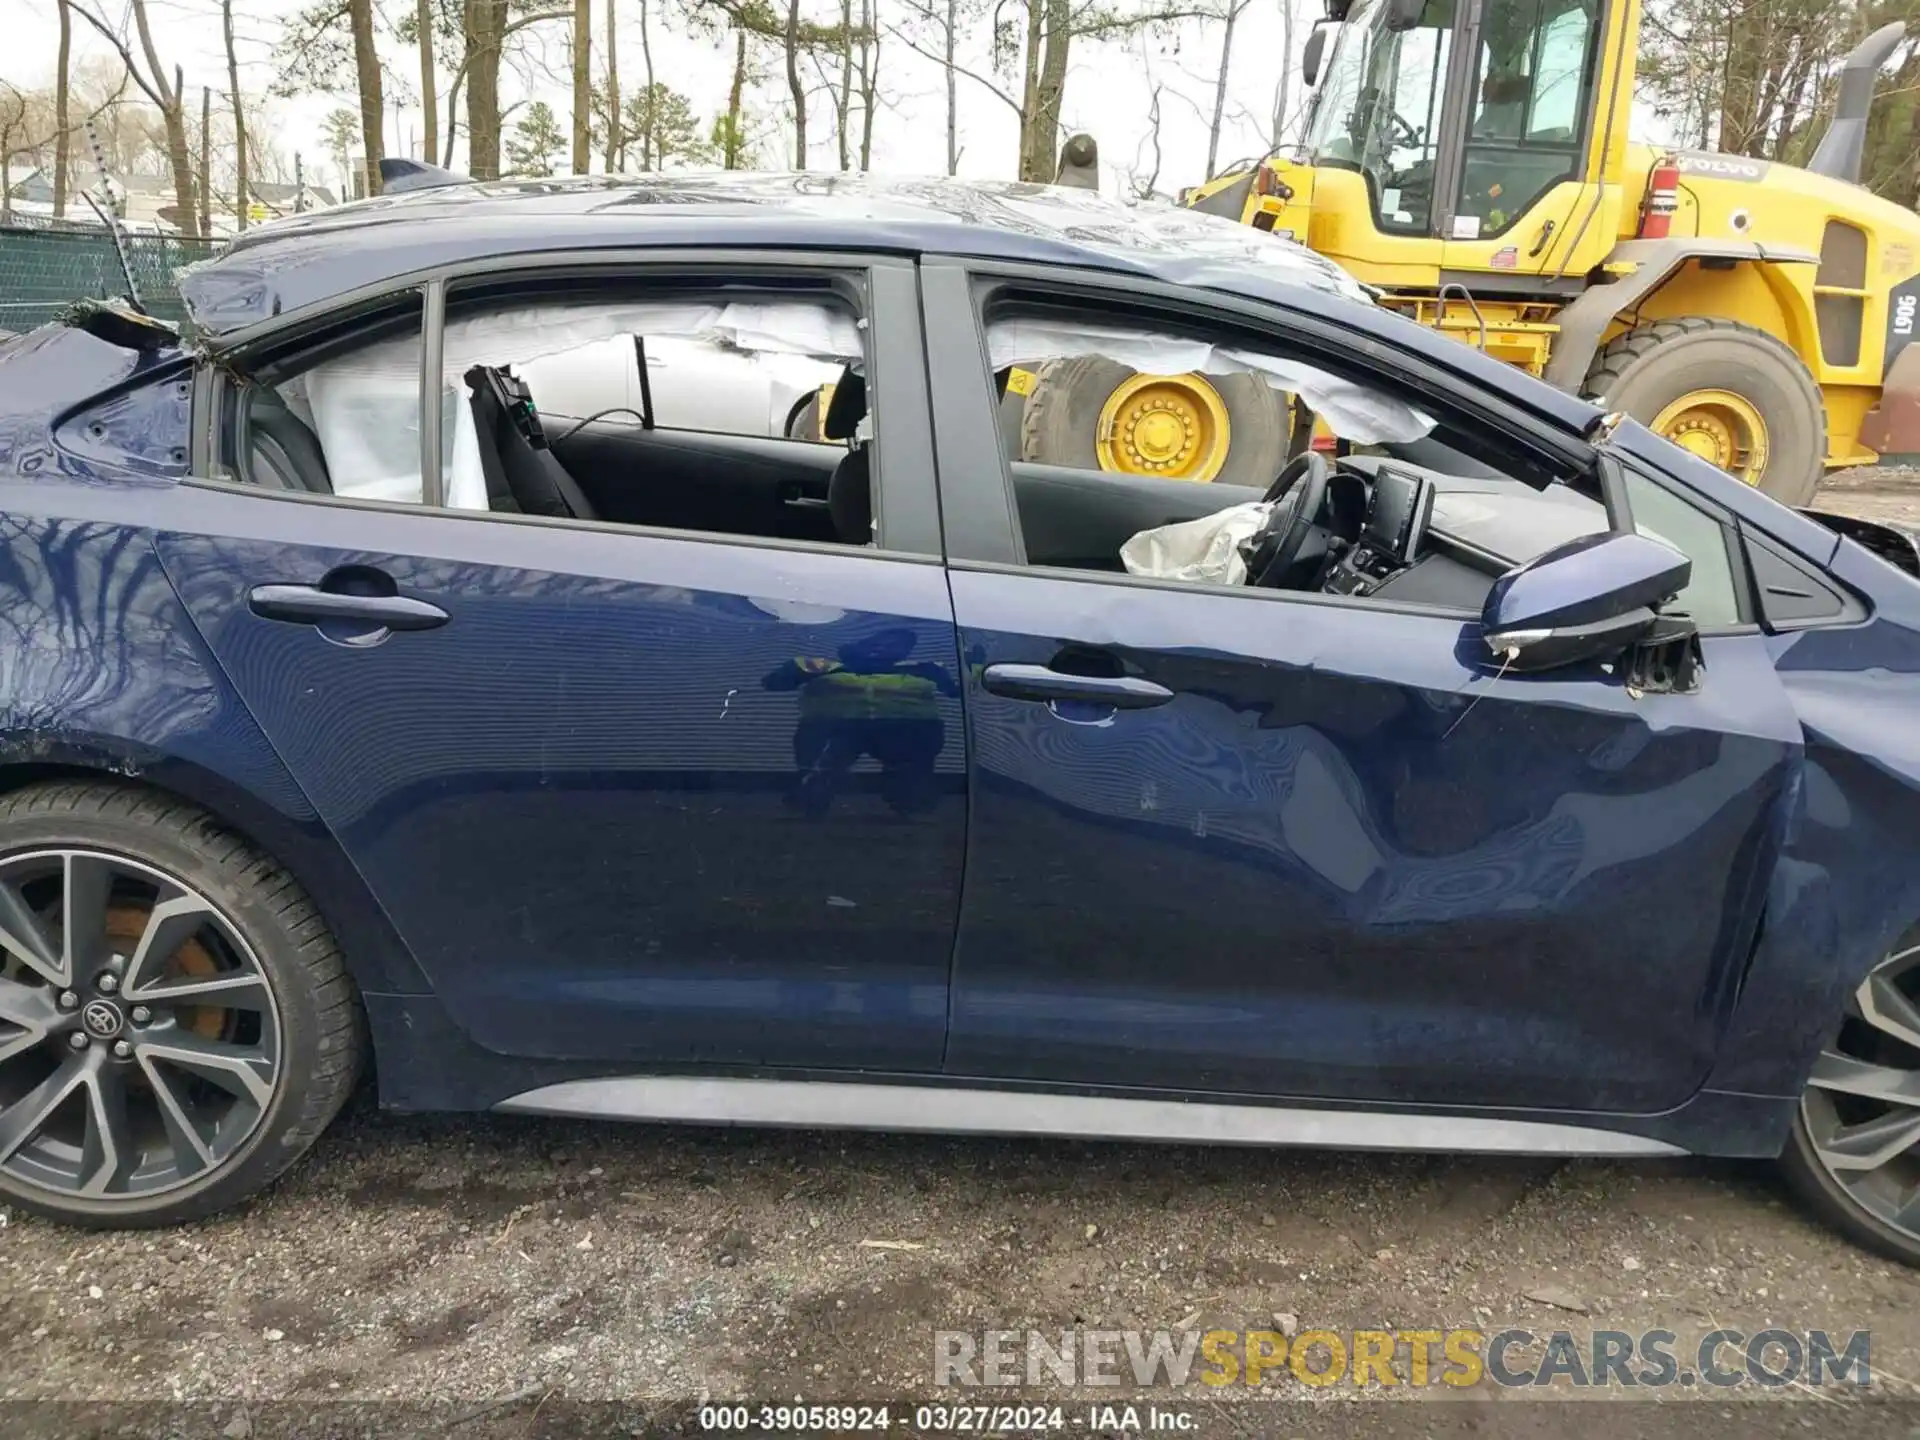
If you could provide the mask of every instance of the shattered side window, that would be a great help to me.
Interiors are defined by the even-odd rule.
[[[1016,315],[991,320],[987,330],[988,348],[1012,460],[1166,478],[1264,487],[1310,435],[1362,445],[1411,442],[1432,434],[1435,420],[1399,398],[1303,361],[1235,343],[1216,343],[1190,336],[1049,317]]]
[[[482,310],[450,319],[444,337],[443,394],[448,397],[443,453],[448,457],[448,504],[484,493],[467,376],[474,366],[508,367],[527,387],[543,423],[597,420],[711,434],[831,443],[823,427],[834,387],[849,367],[862,365],[863,337],[856,315],[827,300],[597,301],[525,304]]]

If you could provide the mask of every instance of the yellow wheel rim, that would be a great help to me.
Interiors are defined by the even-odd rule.
[[[1687,393],[1661,410],[1652,423],[1652,430],[1751,485],[1759,485],[1770,457],[1767,424],[1753,404],[1742,396],[1723,389],[1703,389]]]
[[[1225,465],[1230,441],[1230,427],[1226,405],[1214,387],[1196,373],[1173,376],[1136,374],[1116,388],[1101,409],[1096,439],[1096,454],[1101,470],[1204,482],[1213,480]]]

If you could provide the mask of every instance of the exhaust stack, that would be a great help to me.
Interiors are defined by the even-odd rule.
[[[1863,151],[1867,117],[1878,72],[1906,33],[1903,22],[1890,22],[1868,36],[1843,60],[1834,119],[1820,141],[1807,167],[1810,171],[1852,183],[1858,183]]]

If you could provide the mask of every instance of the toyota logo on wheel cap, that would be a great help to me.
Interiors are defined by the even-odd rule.
[[[118,1034],[124,1022],[119,1007],[105,1000],[93,1000],[85,1006],[81,1015],[82,1023],[87,1031],[98,1038],[107,1039]]]

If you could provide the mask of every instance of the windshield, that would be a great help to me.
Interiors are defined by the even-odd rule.
[[[1478,42],[1456,83],[1469,87],[1461,98],[1466,122],[1451,239],[1480,239],[1503,233],[1556,184],[1580,175],[1598,39],[1600,0],[1482,0],[1476,27]],[[1313,164],[1361,171],[1366,176],[1375,223],[1382,231],[1433,234],[1436,154],[1452,52],[1455,0],[1429,0],[1412,28],[1390,31],[1387,0],[1357,0],[1337,37],[1310,116],[1306,145]]]
[[[1399,32],[1388,31],[1386,0],[1356,0],[1339,32],[1313,107],[1306,143],[1312,163],[1359,170],[1366,175],[1375,221],[1382,229],[1426,233],[1431,227],[1435,151],[1451,41],[1452,0],[1430,0],[1415,27]]]

